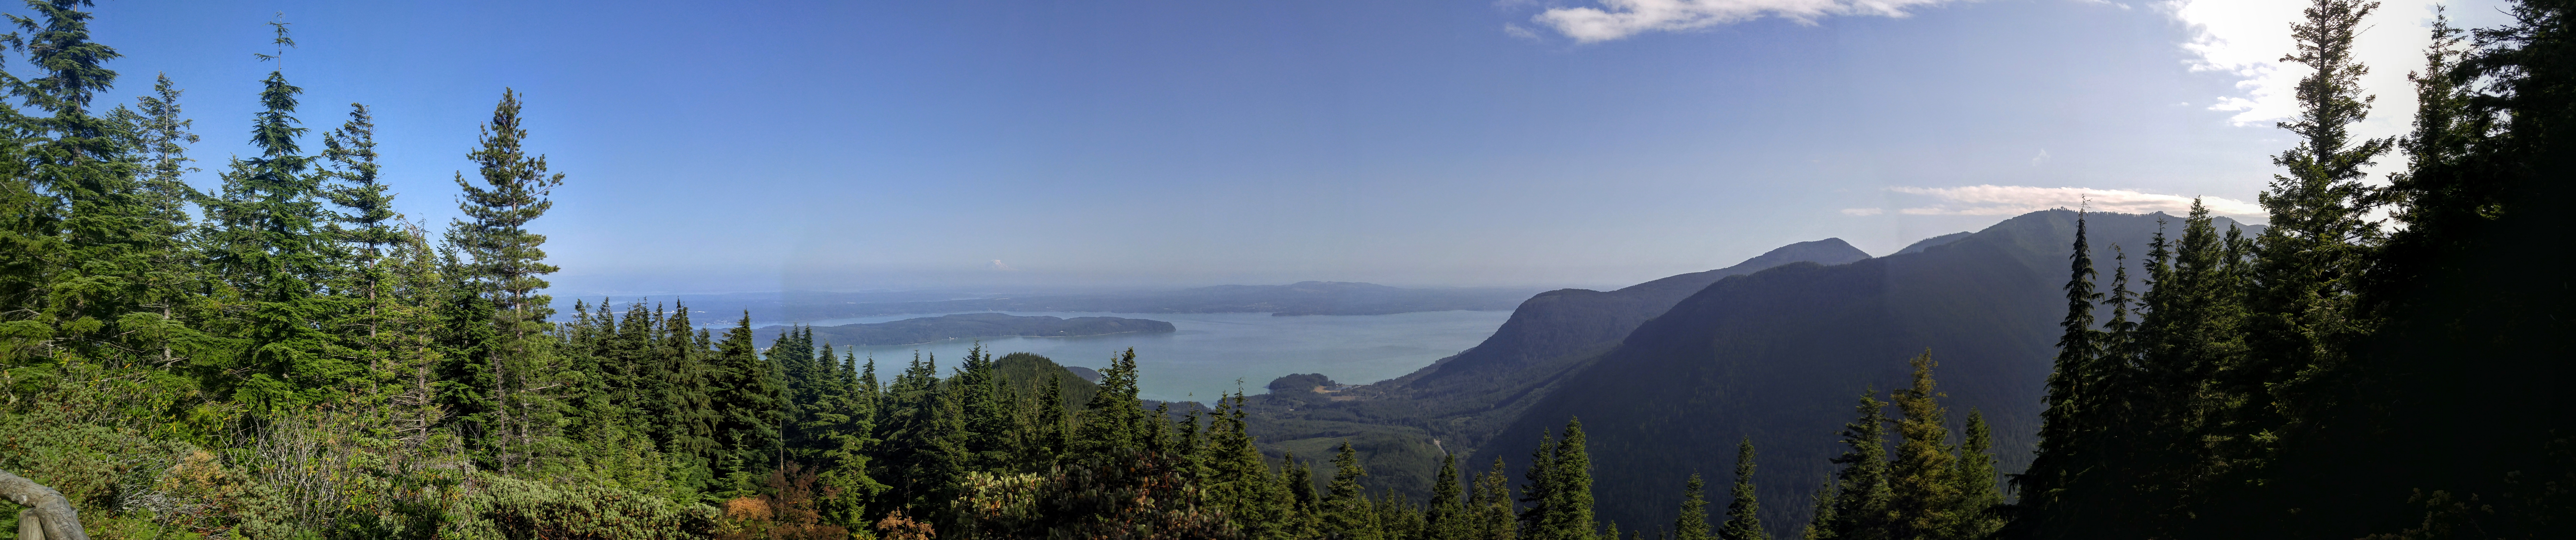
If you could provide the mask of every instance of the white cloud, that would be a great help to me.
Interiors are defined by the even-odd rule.
[[[2188,212],[2192,197],[2145,193],[2136,191],[2065,187],[2052,188],[2021,186],[1980,185],[1948,188],[1888,187],[1888,191],[1932,197],[1944,203],[1898,210],[1902,215],[2013,215],[2049,209],[2086,207],[2098,211],[2125,213],[2146,213],[2160,211],[2178,215]],[[2247,216],[2264,214],[2258,204],[2217,197],[2201,197],[2203,202],[2213,214]]]
[[[1016,271],[1019,270],[1006,264],[1000,260],[991,260],[988,267],[993,270],[1008,272]]]
[[[2030,160],[2031,166],[2036,167],[2042,165],[2050,159],[2049,153],[2043,148],[2037,155]]]
[[[2239,125],[2267,125],[2296,114],[2295,84],[2313,71],[2299,64],[2280,62],[2280,58],[2293,51],[2290,24],[2302,20],[2302,10],[2312,3],[2308,0],[2167,0],[2158,6],[2189,29],[2190,37],[2182,47],[2192,55],[2191,70],[2223,73],[2237,79],[2238,93],[2215,97],[2211,110],[2237,112],[2229,120]],[[2355,131],[2366,138],[2403,134],[2416,100],[2405,74],[2421,69],[2435,4],[2449,4],[2454,26],[2467,27],[2492,23],[2487,16],[2503,3],[2498,0],[2381,0],[2382,5],[2370,16],[2354,47],[2355,57],[2372,70],[2361,80],[2367,94],[2379,96],[2370,119]]]
[[[1851,15],[1905,17],[1909,8],[1945,3],[1951,0],[1599,0],[1600,7],[1551,8],[1535,16],[1533,20],[1579,42],[1586,43],[1614,40],[1652,31],[1685,31],[1773,16],[1809,23],[1828,16]]]
[[[1869,216],[1878,215],[1883,213],[1883,209],[1879,208],[1846,208],[1839,211],[1845,215],[1858,216]]]

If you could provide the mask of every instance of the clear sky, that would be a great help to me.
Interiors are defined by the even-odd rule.
[[[273,17],[282,11],[302,47],[285,52],[286,75],[307,90],[301,118],[318,132],[338,125],[352,101],[373,106],[400,210],[440,228],[455,215],[453,178],[504,86],[525,94],[531,148],[570,178],[543,220],[559,294],[1058,286],[1168,286],[1334,280],[1410,285],[1618,285],[1727,265],[1786,243],[1837,236],[1873,253],[2090,196],[2096,209],[2177,210],[2182,197],[2213,196],[2223,212],[2247,214],[2288,142],[2270,120],[2288,113],[2287,25],[2303,3],[2291,0],[1830,0],[758,2],[273,2],[102,0],[97,39],[121,50],[119,95],[141,95],[157,71],[175,78],[199,133],[200,185],[245,145]],[[2388,0],[2361,47],[2380,106],[2365,135],[2400,134],[2412,102],[2402,74],[2419,66],[2430,0]],[[2461,0],[2451,12],[2469,26],[2498,23],[2497,0]]]

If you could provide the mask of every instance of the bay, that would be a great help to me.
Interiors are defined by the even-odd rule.
[[[1146,399],[1208,402],[1239,387],[1249,393],[1262,393],[1267,382],[1290,373],[1320,373],[1344,384],[1363,384],[1403,375],[1477,344],[1491,335],[1511,314],[1506,311],[1441,311],[1382,315],[1272,316],[1265,313],[1153,313],[1005,312],[1013,315],[1066,317],[1105,316],[1159,320],[1173,323],[1176,332],[1072,337],[1010,337],[982,339],[982,346],[995,353],[1028,352],[1046,356],[1063,365],[1103,368],[1120,352],[1133,346],[1138,357],[1140,394]],[[937,359],[945,376],[976,342],[972,340],[951,340],[919,345],[836,347],[836,351],[876,358],[880,376],[892,377],[915,352]],[[817,326],[883,322],[944,314],[924,314],[810,321],[801,324]]]

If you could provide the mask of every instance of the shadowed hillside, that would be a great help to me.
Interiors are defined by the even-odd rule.
[[[1502,456],[1522,468],[1541,430],[1562,427],[1570,415],[1583,418],[1590,438],[1601,516],[1625,524],[1670,523],[1683,478],[1697,471],[1714,483],[1729,482],[1734,442],[1749,435],[1763,451],[1758,479],[1766,521],[1776,535],[1788,535],[1807,520],[1810,493],[1831,470],[1827,459],[1839,453],[1836,436],[1863,390],[1904,386],[1907,357],[1930,349],[1954,424],[1972,409],[1982,411],[1993,426],[2002,470],[2016,472],[2028,463],[2063,306],[2062,287],[2077,213],[2059,210],[2022,215],[1970,236],[1912,252],[1837,266],[1794,264],[1717,282],[1640,326],[1617,347],[1564,377],[1560,385],[1474,456],[1477,464]],[[2112,243],[2140,256],[2161,218],[2178,231],[2182,219],[2159,215],[2091,214],[2089,229],[2108,280]]]
[[[1413,491],[1425,489],[1441,450],[1464,451],[1482,443],[1553,387],[1560,374],[1612,346],[1634,328],[1714,281],[1796,262],[1838,264],[1865,259],[1869,256],[1837,238],[1788,245],[1726,268],[1673,276],[1607,292],[1571,288],[1541,293],[1522,303],[1513,316],[1482,344],[1402,377],[1325,394],[1297,390],[1254,396],[1249,405],[1255,415],[1253,430],[1276,452],[1285,449],[1310,457],[1348,437],[1366,453],[1373,484]]]

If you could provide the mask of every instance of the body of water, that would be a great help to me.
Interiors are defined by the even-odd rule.
[[[1146,399],[1205,402],[1236,389],[1238,380],[1248,393],[1262,393],[1270,380],[1293,373],[1320,373],[1346,384],[1363,384],[1400,376],[1476,345],[1492,334],[1511,314],[1505,311],[1445,311],[1374,315],[1272,317],[1265,313],[1172,314],[1032,312],[1008,312],[1013,315],[1070,317],[1107,316],[1167,321],[1175,325],[1174,333],[1128,334],[1063,338],[1009,337],[984,339],[982,344],[997,355],[1025,351],[1047,356],[1062,365],[1104,368],[1115,354],[1132,346],[1136,350],[1142,396]],[[973,345],[971,339],[917,345],[835,348],[878,360],[879,375],[891,378],[917,351],[937,358],[945,376]],[[935,315],[906,315],[812,321],[804,324],[819,326],[882,322]]]

